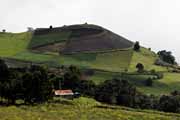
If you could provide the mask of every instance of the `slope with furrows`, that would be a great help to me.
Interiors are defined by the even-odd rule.
[[[87,52],[104,52],[114,50],[119,50],[132,48],[133,44],[134,43],[130,41],[106,29],[99,26],[86,24],[82,24],[84,25],[73,25],[60,27],[56,28],[52,28],[36,29],[34,33],[30,44],[30,48],[34,50],[35,48],[37,51],[41,51],[54,52],[53,47],[60,51],[57,51],[62,54],[69,54]],[[55,44],[59,44],[61,43],[64,42],[60,47]]]

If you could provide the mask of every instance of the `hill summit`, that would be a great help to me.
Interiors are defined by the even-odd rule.
[[[116,50],[120,50],[125,49],[132,48],[133,44],[134,43],[130,41],[125,38],[114,33],[100,26],[89,24],[80,24],[78,25],[72,25],[60,27],[52,28],[53,27],[47,28],[39,28],[35,30],[30,46],[31,49],[35,49],[41,51],[54,51],[59,52],[63,54],[72,54],[82,52],[104,52]],[[37,44],[32,44],[35,43]]]

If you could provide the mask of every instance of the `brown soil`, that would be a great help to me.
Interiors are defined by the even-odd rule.
[[[58,52],[58,53],[64,49],[66,43],[64,42],[62,43],[58,43],[52,44],[45,46],[40,47],[33,49],[33,51],[46,52]]]
[[[79,52],[85,52],[101,51],[105,51],[119,49],[124,49],[129,48],[133,46],[133,43],[130,41],[120,36],[109,31],[104,31],[103,33],[95,35],[89,36],[85,36],[77,38],[73,38],[67,43],[65,48],[63,49],[62,53],[67,54],[71,54]]]
[[[47,29],[36,29],[34,36],[35,35],[45,34],[51,32],[67,31],[71,31],[71,34],[68,41],[65,42],[67,43],[57,43],[44,46],[34,49],[40,52],[60,52],[63,54],[71,54],[81,52],[96,52],[113,50],[130,48],[133,46],[133,42],[130,41],[110,31],[99,26],[93,25],[84,24],[82,25],[75,25],[60,27],[51,29],[45,28]]]

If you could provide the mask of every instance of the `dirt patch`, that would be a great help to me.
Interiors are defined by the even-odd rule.
[[[34,51],[45,52],[58,52],[58,53],[64,49],[66,43],[64,42],[62,43],[56,43],[44,46],[43,46],[33,49]]]
[[[133,43],[130,41],[116,34],[109,31],[105,31],[105,32],[99,35],[85,36],[77,38],[73,38],[68,42],[66,46],[63,50],[62,53],[67,54],[71,54],[79,52],[84,52],[103,51],[119,49],[124,49],[129,48],[133,46]]]

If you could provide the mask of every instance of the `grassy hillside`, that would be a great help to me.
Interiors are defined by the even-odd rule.
[[[40,62],[51,63],[48,65],[52,65],[56,66],[64,64],[65,65],[69,65],[73,64],[78,66],[81,67],[105,70],[112,71],[119,71],[123,70],[127,68],[130,62],[130,59],[132,55],[132,51],[130,50],[124,51],[120,51],[105,53],[100,54],[92,53],[84,54],[86,53],[81,53],[73,55],[59,55],[55,53],[33,53],[27,49],[29,45],[35,46],[49,43],[49,39],[46,35],[40,36],[34,38],[30,41],[32,35],[29,33],[21,33],[17,34],[7,33],[1,33],[0,36],[0,57],[7,57],[14,58],[22,60],[27,60],[35,62]],[[63,39],[56,39],[62,41],[69,35],[65,34],[63,35],[57,36],[59,37],[64,35]],[[46,40],[42,42],[41,37],[46,37],[47,39]],[[53,37],[57,38],[56,34],[55,36],[53,33]]]
[[[31,37],[31,33],[21,33],[17,34],[7,33],[0,33],[0,57],[11,57],[23,60],[28,60],[36,62],[41,62],[52,63],[56,66],[60,64],[68,65],[73,64],[82,67],[86,67],[95,69],[108,70],[106,71],[118,72],[127,68],[130,63],[130,66],[129,71],[135,71],[136,69],[135,67],[137,63],[141,62],[145,65],[145,69],[149,70],[154,69],[158,71],[166,71],[166,68],[157,66],[154,65],[154,62],[157,57],[156,54],[144,48],[141,49],[141,52],[134,52],[133,55],[131,63],[130,62],[132,54],[131,50],[124,51],[120,51],[105,53],[99,54],[93,53],[89,53],[87,54],[81,53],[74,55],[59,55],[56,53],[33,53],[27,49],[28,45],[33,46],[45,44],[50,43],[48,37],[45,35],[35,37],[30,41]],[[59,36],[53,34],[51,35],[55,38],[50,42],[53,42],[57,40],[63,41],[64,40],[68,37],[68,34],[62,34]],[[48,38],[43,41],[40,39],[45,38],[43,37]],[[57,39],[59,38],[57,37],[62,37],[62,39]]]
[[[151,87],[139,86],[139,90],[146,93],[151,94],[159,95],[163,94],[167,94],[175,90],[179,90],[180,88],[180,74],[178,73],[164,73],[164,78],[159,80],[155,80],[154,83],[155,84]]]
[[[96,54],[98,53],[82,53],[71,55],[61,55],[45,54],[33,53],[28,51],[22,52],[19,53],[12,57],[14,58],[23,60],[27,60],[37,62],[41,62],[52,63],[56,66],[61,65],[72,65],[70,64],[76,65],[83,68],[89,68],[105,70],[110,71],[121,71],[128,68],[131,59],[129,59],[132,55],[132,51],[130,50],[126,51],[118,51],[106,53]],[[51,63],[50,65],[52,65]]]
[[[0,57],[10,57],[15,55],[20,52],[25,51],[27,46],[28,46],[29,42],[31,38],[31,33],[27,33],[28,32],[24,33],[20,33],[16,34],[12,33],[14,34],[10,33],[0,33]]]
[[[154,69],[157,71],[163,71],[167,72],[167,71],[166,67],[162,67],[154,65],[154,61],[157,59],[157,55],[151,51],[145,48],[141,48],[141,52],[134,52],[132,50],[124,51],[118,51],[106,53],[96,54],[98,53],[83,53],[71,55],[60,55],[56,53],[33,53],[27,49],[29,43],[31,42],[33,44],[30,40],[31,38],[31,34],[29,33],[21,33],[17,34],[7,33],[0,33],[0,57],[6,57],[15,58],[20,60],[24,60],[36,62],[40,62],[45,63],[52,66],[67,65],[71,65],[71,64],[79,66],[81,68],[90,68],[109,71],[110,72],[96,72],[95,75],[89,78],[90,79],[94,80],[97,84],[102,82],[105,80],[120,76],[120,74],[118,73],[113,73],[115,72],[119,72],[125,69],[130,65],[129,70],[129,72],[133,72],[136,71],[136,67],[135,69],[136,64],[140,62],[144,64],[146,70],[149,70]],[[180,74],[170,73],[165,73],[163,79],[154,81],[154,85],[151,87],[145,87],[142,83],[142,81],[145,81],[149,76],[131,76],[131,81],[137,86],[140,91],[147,93],[151,93],[159,95],[159,94],[168,93],[174,90],[178,90],[180,88],[179,84],[180,84],[179,78]],[[130,63],[130,59],[129,59],[132,54],[133,52],[133,55],[131,63]],[[43,41],[46,42],[42,44],[44,44],[48,41]],[[37,40],[32,41],[34,42]]]
[[[169,72],[164,73],[164,78],[157,80],[153,80],[153,86],[149,87],[144,84],[147,79],[151,77],[151,78],[155,76],[149,75],[122,75],[120,73],[108,72],[96,71],[94,75],[88,78],[88,79],[92,80],[97,84],[99,84],[106,80],[109,80],[115,78],[122,78],[122,76],[123,76],[124,79],[128,79],[130,82],[136,86],[138,90],[144,93],[149,94],[159,95],[164,94],[168,94],[173,91],[175,90],[179,90],[180,88],[180,74],[176,73],[167,73]]]
[[[110,106],[101,104],[92,99],[84,98],[80,98],[72,101],[66,100],[56,100],[56,102],[48,104],[43,104],[35,106],[23,106],[23,105],[18,107],[14,106],[4,107],[0,107],[0,119],[3,120],[12,120],[10,119],[17,120],[180,120],[180,115],[176,114],[166,113],[153,111],[145,110],[137,110],[129,108],[124,107]]]
[[[130,71],[135,71],[136,69],[137,62],[138,63],[142,63],[144,66],[146,70],[150,70],[155,69],[157,71],[167,71],[166,67],[163,67],[154,65],[155,60],[159,57],[153,52],[147,49],[142,47],[140,51],[141,52],[134,52],[133,55],[132,60],[130,66]]]

